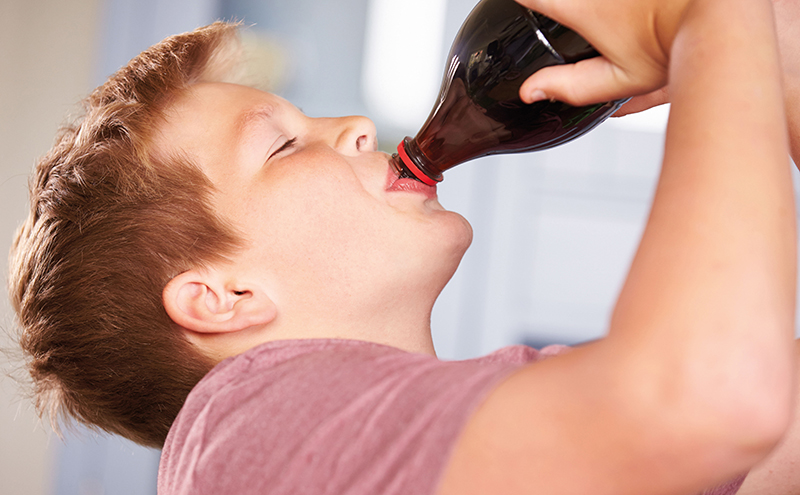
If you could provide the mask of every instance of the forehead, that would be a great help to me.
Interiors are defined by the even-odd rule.
[[[200,83],[192,86],[167,106],[164,112],[164,119],[156,134],[155,145],[160,154],[173,154],[178,152],[197,156],[232,146],[256,132],[281,127],[290,113],[291,104],[279,97],[253,88],[227,83]]]
[[[199,83],[190,87],[166,108],[165,113],[168,123],[179,123],[183,125],[205,119],[234,126],[238,131],[249,125],[280,118],[284,107],[292,106],[287,101],[275,95],[252,88],[235,84],[223,83]]]

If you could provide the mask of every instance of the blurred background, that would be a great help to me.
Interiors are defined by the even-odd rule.
[[[0,251],[7,252],[14,231],[26,215],[27,175],[37,157],[47,152],[60,121],[78,111],[77,102],[138,52],[165,37],[222,19],[242,20],[249,27],[244,36],[253,65],[265,86],[290,100],[311,116],[367,115],[376,122],[383,150],[391,152],[404,135],[414,135],[434,103],[451,39],[477,0],[122,0],[1,0],[0,17]],[[439,190],[442,204],[467,216],[475,231],[474,242],[453,280],[439,300],[433,316],[434,338],[439,356],[448,360],[474,357],[515,342],[539,346],[555,343],[574,344],[601,337],[646,219],[659,168],[668,108],[662,108],[637,116],[611,120],[574,143],[544,153],[485,158],[451,170]],[[0,495],[154,495],[159,452],[138,447],[126,441],[90,432],[75,432],[60,441],[36,417],[24,393],[10,377],[18,364],[13,352],[14,318],[3,296],[0,348],[13,350],[0,358]]]

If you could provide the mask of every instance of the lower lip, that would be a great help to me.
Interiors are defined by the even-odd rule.
[[[434,185],[428,185],[416,180],[408,178],[397,178],[397,175],[390,169],[387,178],[387,191],[402,192],[409,192],[422,194],[429,198],[435,198],[437,195],[437,187]]]

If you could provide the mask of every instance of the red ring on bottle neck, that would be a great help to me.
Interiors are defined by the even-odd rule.
[[[438,181],[432,179],[422,172],[413,162],[408,155],[404,147],[404,142],[401,142],[398,146],[398,153],[402,160],[404,164],[415,177],[422,182],[428,185],[432,186],[437,185]]]

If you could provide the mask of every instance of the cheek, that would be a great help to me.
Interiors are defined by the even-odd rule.
[[[388,236],[376,205],[369,203],[363,192],[353,191],[352,187],[334,179],[314,180],[310,179],[302,182],[302,187],[284,188],[270,188],[260,197],[255,198],[247,212],[239,221],[267,263],[278,265],[296,274],[301,271],[323,277],[347,278],[350,267],[377,264],[390,248]]]
[[[253,250],[248,255],[251,262],[267,268],[281,279],[309,282],[334,283],[342,287],[375,283],[376,278],[393,279],[422,271],[454,270],[472,240],[472,231],[465,219],[456,213],[419,207],[400,210],[368,194],[353,173],[347,169],[338,170],[333,163],[315,170],[309,166],[283,169],[270,174],[267,181],[250,186],[239,194],[236,201],[247,206],[239,209],[237,222],[252,242]]]

